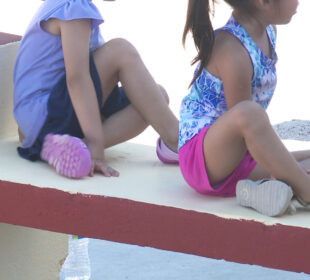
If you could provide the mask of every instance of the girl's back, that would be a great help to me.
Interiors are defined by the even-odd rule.
[[[23,142],[23,147],[30,147],[38,134],[45,120],[47,113],[47,104],[50,92],[55,85],[65,74],[65,68],[61,37],[57,35],[47,32],[43,27],[48,20],[57,18],[63,20],[69,20],[83,18],[91,18],[93,23],[92,26],[93,29],[90,44],[90,50],[94,50],[104,44],[98,27],[103,21],[102,17],[97,9],[91,1],[85,0],[72,1],[70,0],[46,0],[34,16],[29,25],[21,42],[15,67],[14,76],[14,111],[15,117],[23,134],[26,136]]]
[[[235,59],[239,65],[244,62],[250,66],[252,81],[251,86],[252,98],[266,110],[273,95],[276,85],[276,72],[275,65],[277,61],[277,56],[275,51],[276,39],[275,29],[270,25],[266,30],[269,40],[271,48],[271,57],[268,57],[259,47],[246,30],[238,22],[232,15],[225,26],[215,31],[215,43],[210,61],[207,66],[193,83],[190,93],[182,100],[180,119],[180,128],[179,147],[182,146],[203,128],[212,124],[222,115],[228,110],[227,102],[222,79],[219,78],[221,70],[221,61],[228,59]],[[198,65],[196,72],[200,66]]]

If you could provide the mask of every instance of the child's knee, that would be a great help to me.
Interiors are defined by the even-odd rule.
[[[126,63],[126,61],[130,61],[140,59],[140,56],[138,52],[134,46],[128,41],[126,39],[120,38],[116,38],[111,40],[106,44],[109,44],[111,49],[112,49],[119,60],[123,61],[123,63]]]
[[[269,121],[268,117],[264,109],[258,104],[252,101],[244,101],[237,104],[234,108],[233,106],[234,116],[234,120],[236,123],[240,128],[240,129],[248,131],[248,130],[258,128],[266,125]]]

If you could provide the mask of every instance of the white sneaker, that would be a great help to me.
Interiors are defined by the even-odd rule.
[[[290,186],[281,181],[268,179],[257,181],[256,182],[246,179],[248,180],[240,180],[237,184],[236,191],[236,195],[237,201],[241,206],[250,207],[254,209],[262,214],[269,216],[278,216],[283,214],[288,208],[290,204],[291,200],[293,196],[293,192]]]

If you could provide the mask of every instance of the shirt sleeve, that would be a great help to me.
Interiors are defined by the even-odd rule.
[[[43,21],[47,21],[48,19],[55,18],[65,21],[67,21],[77,19],[91,19],[93,24],[91,25],[96,26],[100,25],[104,21],[98,9],[97,8],[91,1],[87,0],[69,0],[57,7],[50,13],[43,18],[42,19]]]

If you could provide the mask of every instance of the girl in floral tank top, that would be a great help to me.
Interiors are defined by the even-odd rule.
[[[266,215],[275,216],[283,214],[289,206],[294,192],[302,204],[308,206],[310,199],[310,177],[307,171],[310,167],[305,159],[310,159],[310,152],[290,153],[283,145],[271,126],[266,111],[274,92],[276,84],[276,68],[277,56],[275,51],[276,39],[276,24],[288,24],[296,12],[298,0],[267,1],[249,0],[225,0],[233,9],[232,15],[226,25],[214,32],[210,18],[210,0],[189,0],[187,18],[183,36],[184,44],[188,33],[192,33],[198,53],[192,63],[199,62],[191,84],[190,93],[183,99],[180,112],[179,147],[180,165],[183,176],[190,186],[200,193],[209,195],[226,196],[236,195],[239,204],[253,208]]]

